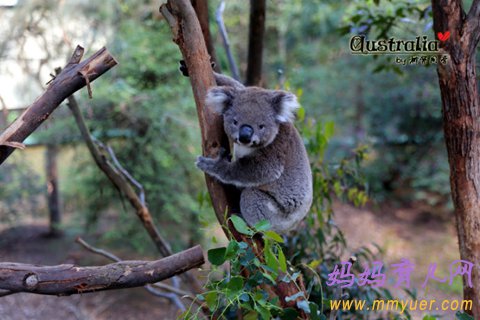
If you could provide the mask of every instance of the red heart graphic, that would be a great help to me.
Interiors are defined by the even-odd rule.
[[[445,33],[439,32],[438,31],[437,35],[440,41],[444,42],[445,41],[450,37],[450,31],[446,31]]]

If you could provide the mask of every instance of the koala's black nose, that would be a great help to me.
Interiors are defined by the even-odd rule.
[[[242,143],[250,143],[253,133],[253,129],[251,126],[247,125],[242,125],[239,130],[239,141]]]

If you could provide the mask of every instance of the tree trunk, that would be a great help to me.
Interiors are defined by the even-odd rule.
[[[209,55],[210,55],[211,61],[215,63],[214,70],[219,73],[222,73],[216,56],[215,47],[214,47],[210,31],[209,24],[208,0],[191,0],[192,5],[195,11],[200,24],[203,35]]]
[[[445,41],[440,42],[441,53],[448,55],[447,64],[438,63],[437,69],[443,108],[443,126],[450,168],[450,180],[453,204],[454,204],[461,259],[475,264],[471,274],[471,282],[474,287],[469,286],[468,275],[463,275],[464,285],[464,299],[473,301],[473,314],[475,319],[480,319],[480,278],[478,268],[480,261],[480,109],[476,77],[475,60],[476,49],[480,35],[479,11],[480,1],[474,0],[468,15],[463,11],[461,0],[432,1],[435,34],[450,32],[450,37]]]
[[[58,181],[57,157],[58,153],[58,145],[48,144],[46,154],[46,164],[47,186],[48,207],[49,211],[50,223],[50,229],[49,236],[59,236],[61,233],[59,227],[61,220],[60,204],[59,200]]]
[[[265,28],[265,23],[266,5],[265,0],[250,0],[250,13],[249,36],[248,61],[246,79],[246,85],[251,86],[260,86],[262,78],[262,65],[263,47]]]

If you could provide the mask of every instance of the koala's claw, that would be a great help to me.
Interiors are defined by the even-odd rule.
[[[184,60],[180,60],[179,62],[180,66],[179,69],[183,76],[188,77],[189,77],[188,67],[187,66]],[[214,69],[216,64],[214,63],[216,62],[211,61],[211,65],[212,69]]]
[[[224,159],[227,158],[228,160],[229,156],[229,152],[225,148],[221,147],[219,148],[219,152],[218,154],[220,159]]]
[[[181,60],[179,61],[180,65],[179,70],[180,70],[183,76],[188,77],[189,77],[188,69],[184,60]]]

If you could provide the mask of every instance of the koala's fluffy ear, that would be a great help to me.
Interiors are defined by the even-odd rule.
[[[276,92],[272,102],[275,110],[277,113],[276,120],[282,123],[289,122],[293,122],[295,118],[295,112],[300,106],[295,95],[288,92],[280,91]]]
[[[230,106],[234,96],[235,89],[231,87],[221,86],[223,87],[214,87],[210,89],[207,93],[206,98],[206,105],[214,109],[216,113],[223,114],[229,106]]]

